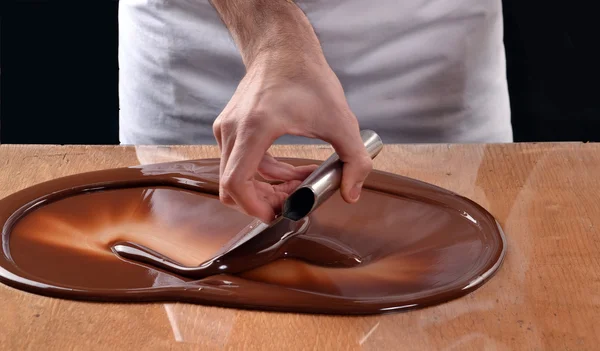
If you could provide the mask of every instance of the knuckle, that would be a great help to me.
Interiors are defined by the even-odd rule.
[[[373,168],[373,161],[370,157],[366,156],[364,156],[359,159],[357,164],[358,168],[362,173],[367,174],[371,172]]]
[[[218,125],[221,132],[226,133],[231,132],[229,131],[235,130],[236,124],[236,120],[233,118],[225,118],[225,119],[218,121]]]
[[[221,122],[218,118],[213,124],[212,128],[213,132],[214,135],[216,136],[220,134],[221,126]]]
[[[222,185],[221,183],[222,190],[226,191],[224,192],[229,192],[233,190],[234,184],[230,177],[229,177],[222,180]]]
[[[251,110],[241,122],[241,124],[245,129],[250,130],[255,130],[261,128],[266,121],[267,112],[260,108],[256,108]]]
[[[238,186],[239,182],[235,179],[232,177],[226,177],[222,182],[221,187],[223,191],[226,195],[231,197],[230,194],[237,194],[238,192],[239,187]]]
[[[226,205],[231,206],[235,204],[235,202],[232,197],[228,194],[223,192],[221,192],[219,198],[220,198],[220,202]]]

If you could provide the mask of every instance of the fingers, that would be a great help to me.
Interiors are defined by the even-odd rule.
[[[229,138],[223,139],[223,133],[222,129],[221,116],[219,116],[213,125],[213,133],[217,141],[219,147],[220,153],[219,176],[219,197],[221,202],[226,205],[231,207],[235,207],[235,202],[231,196],[226,192],[224,191],[223,187],[222,176],[224,172],[230,154],[233,148],[235,142],[235,138],[231,138],[232,134],[234,137],[235,133],[234,130],[227,130],[228,126],[224,127],[229,133]]]
[[[295,167],[290,164],[278,161],[267,153],[262,159],[258,167],[259,174],[266,179],[287,181],[296,180],[303,180],[311,174],[318,166],[314,165],[299,166]]]
[[[273,219],[276,211],[280,210],[283,203],[287,197],[318,165],[312,165],[295,167],[289,164],[278,161],[266,152],[276,138],[270,138],[268,132],[264,131],[260,133],[254,128],[252,123],[230,123],[225,113],[223,118],[219,117],[213,126],[213,131],[221,152],[220,173],[220,189],[219,194],[221,202],[231,207],[235,207],[248,215],[258,218],[267,223]],[[257,171],[265,178],[285,181],[285,183],[276,186],[258,181],[254,178]]]
[[[284,194],[284,197],[282,203],[287,199],[287,196],[297,189],[297,187],[301,184],[301,180],[290,180],[292,181],[285,182],[281,184],[273,185],[272,187],[275,192],[278,193]]]
[[[223,202],[230,205],[234,204],[238,205],[243,212],[251,216],[258,218],[264,222],[268,223],[274,218],[275,214],[273,208],[264,196],[262,192],[257,189],[254,177],[257,171],[259,164],[268,148],[274,140],[263,134],[255,131],[251,128],[247,128],[242,130],[238,129],[234,135],[235,139],[231,138],[228,140],[223,139],[223,150],[221,160],[221,164],[220,197]]]
[[[276,185],[272,185],[261,181],[255,180],[255,187],[263,197],[264,201],[268,203],[275,211],[280,212],[283,204],[288,197],[290,193],[294,191],[302,182],[299,180],[294,180],[280,184]]]
[[[331,144],[340,158],[344,162],[341,186],[341,194],[344,200],[349,203],[353,203],[357,202],[360,196],[364,182],[369,174],[372,170],[372,160],[367,151],[360,135],[360,130],[356,122],[356,118],[352,115],[349,119],[351,122],[345,124],[335,132],[324,136],[323,139]]]

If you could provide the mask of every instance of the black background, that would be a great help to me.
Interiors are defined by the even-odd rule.
[[[3,0],[1,10],[1,36],[0,143],[59,144],[118,144],[118,1],[100,1],[19,1],[7,2]],[[525,1],[504,1],[505,33],[509,84],[515,141],[600,141],[600,55],[598,48],[600,29],[596,13],[590,8],[592,3]]]

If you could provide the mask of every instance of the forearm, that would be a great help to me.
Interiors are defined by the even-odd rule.
[[[276,56],[283,61],[298,59],[305,56],[323,56],[318,40],[310,23],[300,8],[290,0],[212,0],[211,2],[231,34],[242,56],[244,64],[249,68],[260,56]]]

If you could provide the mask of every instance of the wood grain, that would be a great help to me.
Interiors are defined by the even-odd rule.
[[[437,349],[460,350],[511,350],[522,349],[545,350],[596,350],[600,342],[600,144],[559,143],[552,144],[451,145],[387,145],[375,161],[375,168],[412,177],[450,189],[478,202],[498,218],[507,235],[509,247],[505,263],[495,277],[480,289],[467,296],[436,307],[384,316],[357,317],[321,316],[242,311],[186,304],[114,304],[78,302],[41,297],[0,285],[1,316],[0,321],[0,348],[8,350],[93,350],[138,348],[152,350],[223,349],[242,350],[312,350],[316,349],[371,350],[428,350]],[[206,146],[158,147],[9,146],[0,146],[0,198],[39,182],[80,172],[148,163],[197,158],[218,157],[217,148]],[[332,151],[328,146],[279,146],[273,148],[273,155],[280,156],[325,159]]]

